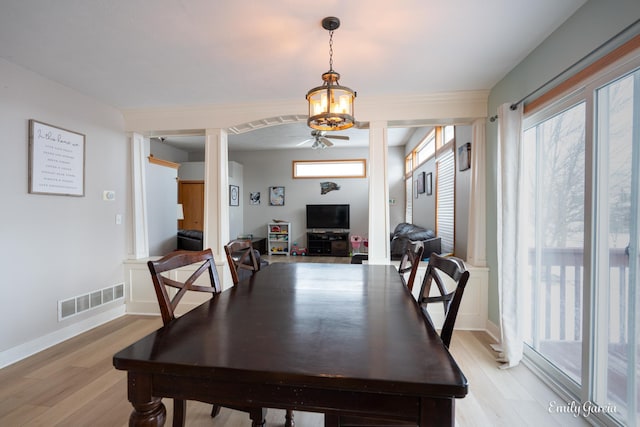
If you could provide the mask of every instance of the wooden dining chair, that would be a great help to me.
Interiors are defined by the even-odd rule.
[[[255,249],[253,248],[251,240],[237,239],[239,240],[232,240],[224,246],[227,261],[231,274],[234,285],[238,284],[239,281],[260,270],[261,266]]]
[[[148,261],[147,265],[150,271],[164,325],[171,323],[176,317],[176,308],[183,297],[189,291],[210,293],[212,297],[221,292],[221,286],[214,259],[211,249],[200,251],[189,251],[183,250],[175,251],[155,261]],[[181,427],[185,425],[186,411],[186,400],[174,399],[173,427]],[[253,427],[263,426],[266,413],[265,408],[245,407],[231,407],[235,409],[249,413]],[[194,272],[184,281],[178,279],[175,271],[183,267],[200,264]],[[206,284],[202,283],[195,284],[197,280],[205,276],[204,272],[208,273],[208,279]],[[214,405],[210,416],[215,417],[219,412],[220,406]],[[170,296],[169,288],[178,289],[174,296]]]
[[[445,257],[433,253],[430,258],[420,292],[418,301],[421,306],[425,318],[433,325],[428,309],[429,304],[442,303],[444,310],[444,322],[440,334],[442,340],[446,347],[449,348],[456,320],[464,291],[468,282],[470,273],[466,269],[462,260],[455,257]],[[430,296],[432,284],[435,281],[439,295],[434,296]],[[445,276],[450,279],[451,284],[448,288],[445,282]]]
[[[412,291],[419,264],[422,258],[424,250],[424,243],[420,240],[415,242],[410,242],[407,246],[407,248],[400,261],[398,270],[402,281],[409,290]]]
[[[435,327],[427,309],[429,304],[440,303],[444,305],[445,318],[440,336],[445,346],[449,348],[457,315],[465,288],[469,278],[469,273],[466,269],[462,260],[454,257],[445,257],[432,253],[429,259],[426,272],[421,287],[418,300],[425,320]],[[355,416],[329,414],[325,416],[325,427],[402,427],[417,426],[416,422],[403,419],[378,419]],[[430,296],[432,282],[435,282],[440,295]],[[449,277],[451,283],[448,287],[444,277]]]
[[[229,242],[224,248],[228,264],[234,285],[238,285],[240,281],[260,270],[261,264],[258,251],[253,248],[251,240],[247,239],[237,239]],[[294,416],[292,410],[287,409],[285,416],[285,427],[294,427]]]

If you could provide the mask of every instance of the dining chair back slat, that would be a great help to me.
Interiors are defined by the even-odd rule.
[[[412,292],[413,287],[418,268],[424,252],[424,245],[422,241],[409,242],[407,248],[400,261],[398,270],[402,280],[405,285]],[[408,274],[408,277],[404,277]]]

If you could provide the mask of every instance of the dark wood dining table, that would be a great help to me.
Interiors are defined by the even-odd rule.
[[[325,413],[328,425],[336,421],[338,414],[386,418],[400,418],[415,422],[417,426],[451,426],[455,424],[455,399],[464,397],[468,390],[467,380],[434,329],[424,320],[419,307],[402,282],[395,266],[362,264],[274,263],[250,278],[223,292],[170,323],[115,354],[112,364],[128,374],[128,398],[134,408],[129,421],[132,426],[164,425],[166,414],[161,398],[176,398],[214,403],[226,406],[252,406],[289,409]]]

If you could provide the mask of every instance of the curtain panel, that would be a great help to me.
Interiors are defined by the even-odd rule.
[[[485,119],[476,119],[472,125],[471,185],[470,194],[469,211],[474,214],[469,215],[468,232],[467,262],[472,265],[480,267],[486,266],[486,153],[486,135],[485,137],[486,128]]]
[[[501,336],[498,359],[502,363],[501,368],[507,368],[515,366],[521,361],[523,352],[523,341],[522,322],[519,317],[522,305],[522,278],[526,268],[523,257],[524,253],[519,235],[521,227],[524,223],[520,198],[523,193],[522,167],[522,103],[513,111],[510,104],[506,103],[499,107],[498,112],[499,121],[498,138],[497,221],[497,266]]]

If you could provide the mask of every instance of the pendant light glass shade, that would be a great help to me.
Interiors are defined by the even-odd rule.
[[[334,131],[346,129],[355,125],[354,112],[354,101],[357,93],[347,87],[339,85],[340,74],[333,70],[332,65],[332,40],[333,30],[339,27],[339,19],[331,16],[323,20],[322,24],[324,28],[330,31],[330,70],[326,72],[322,75],[323,85],[314,88],[309,91],[306,96],[309,106],[308,118],[307,123],[309,127],[323,131]]]

